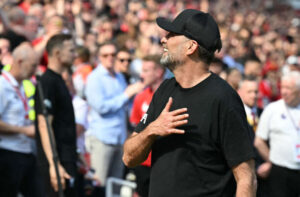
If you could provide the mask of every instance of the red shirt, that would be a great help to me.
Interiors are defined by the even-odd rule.
[[[147,111],[148,109],[154,93],[149,86],[148,88],[147,88],[136,96],[133,103],[133,106],[130,118],[131,125],[132,124],[136,126],[140,121],[143,116]],[[150,152],[147,159],[140,165],[151,167],[151,152]]]
[[[46,49],[43,53],[43,54],[40,60],[40,65],[46,67],[47,67],[48,63],[48,55],[46,51]],[[44,38],[45,37],[39,37],[32,41],[32,45],[35,46],[42,42]]]
[[[279,100],[281,98],[280,91],[280,84],[278,80],[277,85],[277,91],[275,95],[274,93],[271,86],[270,82],[266,80],[262,80],[259,84],[259,91],[258,102],[257,100],[258,107],[263,108],[271,102]]]

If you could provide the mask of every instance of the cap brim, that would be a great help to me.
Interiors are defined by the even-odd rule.
[[[158,17],[156,20],[158,26],[163,29],[169,32],[181,34],[182,33],[177,30],[175,28],[171,22],[171,21],[167,19],[162,17]]]

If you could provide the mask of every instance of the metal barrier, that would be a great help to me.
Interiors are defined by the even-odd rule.
[[[121,179],[113,177],[109,177],[107,181],[106,193],[106,197],[131,197],[135,188],[137,187],[136,183],[131,181]],[[113,188],[114,185],[118,185],[121,186],[120,193],[118,194],[114,194]]]

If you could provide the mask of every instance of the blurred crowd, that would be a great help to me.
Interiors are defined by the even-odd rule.
[[[91,164],[89,155],[93,140],[86,140],[84,136],[92,135],[96,119],[92,115],[95,104],[97,96],[89,99],[86,94],[87,87],[96,88],[90,84],[96,83],[89,76],[100,64],[106,64],[104,58],[111,57],[114,65],[114,71],[122,74],[125,80],[124,86],[131,88],[129,99],[123,107],[126,112],[128,124],[124,135],[131,133],[134,129],[136,122],[130,123],[130,118],[134,95],[144,88],[135,82],[150,80],[145,85],[151,84],[151,79],[143,67],[143,62],[155,60],[148,57],[163,54],[160,40],[166,33],[156,25],[155,19],[159,16],[171,18],[184,9],[196,9],[213,14],[219,25],[223,47],[221,51],[215,54],[215,58],[210,66],[210,70],[226,80],[233,88],[239,92],[243,102],[250,99],[250,108],[262,110],[272,102],[281,99],[281,76],[292,71],[300,72],[300,33],[300,12],[291,7],[283,1],[275,0],[190,0],[183,1],[171,0],[41,0],[0,0],[0,63],[4,70],[8,70],[13,61],[12,51],[23,42],[30,42],[38,57],[39,63],[35,74],[40,75],[45,72],[48,62],[48,55],[46,51],[46,44],[53,35],[64,33],[72,35],[76,44],[76,56],[71,70],[64,77],[72,95],[80,100],[73,100],[77,127],[77,147],[82,159],[80,172],[92,180],[90,187],[105,185]],[[249,81],[255,81],[257,85],[257,90],[254,96],[243,94],[242,84],[246,76]],[[251,121],[254,132],[259,121],[259,117]],[[129,169],[117,174],[119,178],[124,178]],[[116,43],[116,47],[109,53],[110,47],[110,42]],[[114,86],[109,81],[99,81],[106,83],[101,85]],[[167,71],[164,77],[172,77],[172,73]],[[119,101],[107,104],[116,107]],[[125,139],[122,134],[122,139],[118,142],[121,146]],[[30,81],[35,85],[36,81],[34,76]],[[261,178],[265,178],[265,172],[261,172]],[[105,140],[111,143],[108,135]],[[93,93],[94,89],[90,89],[89,94]],[[268,193],[262,190],[263,194]],[[88,127],[93,124],[93,128]]]

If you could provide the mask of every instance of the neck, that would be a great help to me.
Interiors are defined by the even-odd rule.
[[[202,81],[209,77],[211,73],[209,72],[208,67],[209,66],[202,62],[193,62],[191,63],[186,63],[175,68],[174,72],[173,72],[177,82],[181,85],[182,88],[190,88],[195,86]]]
[[[18,74],[19,71],[15,69],[14,68],[13,66],[12,68],[9,72],[16,80],[19,84],[21,84],[23,80],[20,76],[19,78],[19,72]]]
[[[251,109],[251,110],[255,108],[255,106],[251,106],[247,104],[244,103],[244,105]]]
[[[64,69],[64,67],[60,66],[62,65],[53,61],[49,61],[48,66],[48,68],[57,73],[61,75]]]
[[[115,72],[114,68],[108,68],[104,66],[103,66],[109,73],[110,75],[114,77],[115,76]]]

